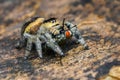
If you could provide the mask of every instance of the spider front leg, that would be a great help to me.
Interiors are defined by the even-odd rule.
[[[52,39],[52,37],[49,33],[45,33],[46,42],[48,47],[50,47],[50,48],[61,56],[64,56],[64,54],[59,46],[55,41],[56,40]]]
[[[81,46],[82,44],[85,50],[86,50],[90,49],[89,48],[81,34],[79,30],[77,28],[75,32],[74,33],[74,37],[78,40],[76,42],[81,44]]]
[[[87,44],[86,43],[84,39],[81,35],[79,30],[77,29],[75,33],[75,36],[77,40],[77,42],[83,45],[84,49],[88,50],[89,49]]]
[[[83,45],[84,49],[88,50],[89,48],[81,34],[76,25],[71,24],[73,23],[67,22],[65,24],[72,33],[72,36],[76,39],[76,43],[81,43],[79,44]]]

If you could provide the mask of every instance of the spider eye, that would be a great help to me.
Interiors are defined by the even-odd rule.
[[[57,21],[55,20],[50,21],[53,23],[54,23]]]

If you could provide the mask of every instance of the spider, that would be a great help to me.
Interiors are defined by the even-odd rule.
[[[76,25],[75,25],[70,22],[64,20],[66,19],[63,19],[63,21],[58,21],[57,18],[52,18],[45,20],[44,18],[38,17],[34,17],[28,20],[24,23],[22,28],[21,31],[21,37],[18,43],[17,42],[17,47],[15,48],[19,48],[19,49],[23,47],[24,46],[26,47],[25,52],[25,57],[23,58],[27,59],[33,46],[33,44],[35,44],[37,52],[40,58],[43,58],[42,53],[42,46],[46,45],[47,46],[53,50],[53,51],[57,53],[61,56],[65,56],[65,55],[62,50],[58,44],[61,41],[72,38],[73,36],[76,40],[76,43],[80,43],[84,48],[85,49],[89,49],[87,44],[86,43],[84,39],[81,35],[79,30]]]

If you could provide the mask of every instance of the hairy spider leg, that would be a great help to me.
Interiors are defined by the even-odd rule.
[[[76,43],[80,43],[84,48],[84,49],[88,49],[88,45],[86,43],[79,30],[76,25],[71,24],[73,23],[67,22],[64,24],[69,28],[72,33],[72,36],[76,39]]]
[[[39,38],[37,36],[37,40],[35,41],[36,49],[40,58],[44,57],[42,55],[42,48],[41,44],[42,44]]]
[[[26,43],[26,41],[24,37],[21,37],[15,46],[17,49],[20,49],[24,47]]]
[[[27,43],[25,51],[25,57],[23,58],[27,59],[29,55],[32,48],[32,40],[29,38],[27,38]]]
[[[49,33],[45,33],[45,35],[44,35],[46,39],[47,46],[50,47],[50,48],[61,56],[64,56],[64,54],[59,46],[55,41],[56,40],[52,39],[52,37]]]

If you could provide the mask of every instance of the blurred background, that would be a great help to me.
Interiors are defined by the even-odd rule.
[[[64,16],[65,17],[73,18],[70,20],[77,20],[75,21],[79,22],[81,18],[82,19],[86,17],[87,17],[92,14],[93,15],[98,15],[99,17],[103,17],[109,21],[116,22],[114,23],[120,24],[120,1],[118,0],[61,0],[59,3],[59,0],[28,0],[0,0],[0,31],[1,29],[0,34],[4,31],[4,28],[16,25],[21,22],[28,18],[37,15],[41,15],[39,16],[47,18],[53,16],[54,16],[59,18]],[[94,16],[93,17],[94,19]]]

